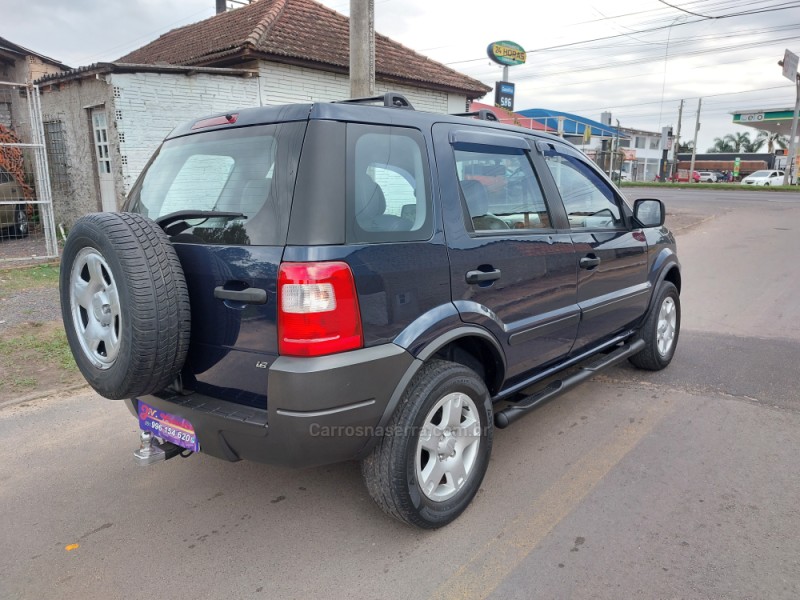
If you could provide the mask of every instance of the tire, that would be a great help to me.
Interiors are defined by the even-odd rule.
[[[60,278],[61,310],[69,345],[78,367],[89,384],[102,396],[112,399],[131,398],[161,390],[173,381],[183,366],[189,345],[190,329],[190,303],[185,278],[178,258],[165,233],[153,221],[135,213],[97,213],[85,216],[78,220],[71,230],[63,251]]]
[[[14,212],[14,225],[12,231],[12,236],[19,239],[27,237],[29,233],[29,222],[25,205],[21,204],[16,206]]]
[[[639,353],[633,356],[629,360],[633,365],[641,369],[655,371],[663,369],[669,365],[674,355],[677,346],[680,330],[681,311],[679,294],[675,285],[665,280],[659,288],[658,295],[646,319],[639,332],[640,337],[645,341],[645,348]]]
[[[491,398],[484,383],[474,371],[460,364],[432,359],[423,366],[410,383],[378,444],[362,462],[362,475],[368,491],[378,506],[388,514],[408,524],[427,529],[439,528],[455,520],[467,507],[479,489],[487,468],[491,452],[493,429]],[[426,445],[435,449],[428,452]]]

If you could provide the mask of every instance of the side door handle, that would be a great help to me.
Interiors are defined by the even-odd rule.
[[[266,304],[267,300],[267,294],[266,290],[258,288],[247,288],[243,290],[230,290],[218,285],[214,290],[214,298],[222,300],[230,300],[237,303],[248,304]]]
[[[473,270],[466,272],[465,279],[468,284],[476,284],[496,280],[501,277],[501,272],[498,268],[490,271]]]
[[[580,259],[579,264],[580,268],[588,270],[591,270],[595,268],[601,263],[601,259],[593,255],[589,255]]]

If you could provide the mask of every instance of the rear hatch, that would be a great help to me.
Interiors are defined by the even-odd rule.
[[[164,142],[132,189],[124,210],[141,213],[160,223],[170,237],[181,261],[189,288],[192,316],[191,347],[182,375],[184,388],[229,401],[266,409],[269,366],[278,355],[276,296],[279,267],[285,245],[295,179],[307,120],[264,124],[264,115],[287,116],[267,108],[195,122]]]

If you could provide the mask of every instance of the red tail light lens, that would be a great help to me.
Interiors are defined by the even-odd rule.
[[[318,356],[361,348],[363,341],[359,307],[352,272],[345,262],[325,262],[281,263],[279,275],[278,302],[278,320],[279,354],[294,356]]]

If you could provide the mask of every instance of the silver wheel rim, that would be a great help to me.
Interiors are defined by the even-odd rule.
[[[83,353],[98,369],[106,370],[115,363],[120,347],[120,334],[122,322],[118,291],[111,271],[102,255],[93,248],[84,248],[77,255],[70,274],[70,300],[73,325]]]
[[[432,501],[443,502],[453,497],[464,487],[475,467],[481,442],[481,427],[479,413],[475,402],[466,394],[455,392],[442,397],[429,412],[425,418],[417,445],[415,457],[415,467],[417,481],[424,495]]]
[[[659,354],[664,358],[668,355],[674,343],[677,321],[677,317],[676,304],[673,298],[669,297],[664,299],[659,312],[657,328],[657,346]]]

